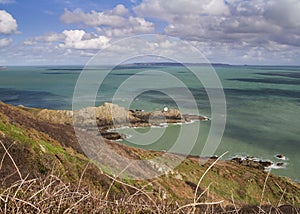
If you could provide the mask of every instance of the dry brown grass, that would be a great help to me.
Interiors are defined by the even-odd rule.
[[[51,173],[45,177],[37,177],[33,179],[29,179],[26,175],[22,175],[10,152],[0,140],[1,147],[5,150],[4,156],[8,156],[20,179],[13,183],[8,187],[0,188],[0,213],[6,214],[11,213],[15,214],[20,213],[209,213],[298,213],[299,211],[292,207],[288,206],[283,206],[275,208],[271,206],[263,206],[264,202],[263,200],[264,192],[262,192],[262,197],[260,206],[247,206],[239,208],[235,206],[233,195],[233,206],[222,207],[222,200],[213,201],[209,201],[206,196],[209,191],[210,185],[200,195],[198,191],[200,184],[207,172],[213,167],[217,160],[210,166],[199,180],[195,193],[194,199],[191,203],[181,204],[180,202],[164,200],[154,195],[150,192],[145,191],[143,187],[137,187],[129,184],[118,178],[118,176],[113,177],[107,174],[105,175],[111,180],[111,184],[107,190],[95,190],[83,185],[81,181],[86,169],[88,165],[84,169],[77,184],[65,182],[62,178]],[[120,198],[114,198],[110,195],[111,187],[117,183],[126,186],[134,190],[132,194],[126,194]],[[267,175],[264,186],[266,185],[268,179]],[[0,166],[1,171],[2,160]]]

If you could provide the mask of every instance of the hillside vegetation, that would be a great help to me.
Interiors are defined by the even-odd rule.
[[[0,213],[85,213],[89,212],[130,213],[187,213],[191,212],[224,213],[256,213],[260,212],[287,213],[296,213],[300,205],[300,186],[287,178],[279,177],[258,169],[240,165],[236,162],[211,159],[204,165],[199,165],[199,157],[188,157],[177,167],[156,178],[145,180],[137,180],[123,179],[112,173],[111,169],[97,167],[106,164],[92,162],[86,157],[77,141],[71,122],[63,119],[67,113],[51,110],[33,109],[8,105],[0,102]],[[139,160],[160,156],[162,152],[148,151],[131,147],[102,138],[101,143],[126,157]],[[85,131],[86,139],[89,139],[89,133]],[[176,154],[171,156],[176,158]]]

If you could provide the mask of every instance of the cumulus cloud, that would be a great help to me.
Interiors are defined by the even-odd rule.
[[[53,33],[47,33],[44,35],[43,36],[39,36],[25,40],[23,43],[25,45],[34,45],[38,43],[52,43],[61,41],[65,38],[63,34],[56,33],[52,32]]]
[[[119,27],[125,24],[126,20],[125,18],[111,11],[107,12],[100,12],[92,11],[89,13],[84,13],[81,9],[77,9],[73,11],[65,10],[64,14],[61,17],[61,21],[62,21],[67,24],[82,23],[88,26],[94,26],[92,27],[103,26],[112,26]]]
[[[206,0],[202,1],[194,0],[144,0],[133,9],[137,15],[145,18],[150,17],[166,22],[166,26],[164,30],[167,35],[175,36],[191,41],[217,41],[226,44],[236,43],[249,45],[253,47],[268,43],[270,41],[283,45],[300,46],[299,30],[300,24],[300,0],[254,0],[250,1],[236,0]]]
[[[110,37],[120,37],[133,35],[138,34],[152,33],[155,31],[154,24],[145,20],[145,19],[137,17],[132,17],[131,15],[128,19],[126,24],[121,27],[114,27],[102,30],[103,33]]]
[[[17,32],[17,23],[13,16],[4,10],[0,10],[0,34],[12,34]]]
[[[170,59],[175,59],[180,62],[208,62],[203,58],[202,58],[197,49],[196,49],[188,43],[184,41],[169,37],[158,35],[142,35],[135,37],[129,37],[123,40],[119,40],[118,42],[109,44],[104,50],[100,52],[101,57],[99,63],[108,64],[113,60],[113,61],[121,59],[125,56],[137,56],[129,59],[130,60],[143,60],[158,60],[167,61]]]
[[[94,26],[92,27],[103,26],[110,26],[121,27],[121,26],[126,24],[126,18],[125,18],[129,13],[128,8],[127,10],[124,5],[120,4],[111,10],[107,10],[102,12],[98,12],[93,10],[91,12],[87,13],[83,12],[81,9],[77,9],[73,11],[65,10],[63,15],[60,18],[62,22],[69,24],[78,23],[82,23],[88,26]]]
[[[61,33],[65,36],[65,40],[64,43],[59,44],[59,47],[62,48],[84,49],[100,49],[105,47],[109,41],[110,39],[104,36],[99,36],[95,38],[85,38],[85,36],[89,37],[84,30],[66,30]]]
[[[98,35],[95,33],[87,33],[83,30],[65,30],[61,33],[48,33],[42,36],[33,37],[33,38],[25,40],[23,43],[26,46],[31,46],[36,48],[38,47],[43,48],[47,47],[47,50],[50,49],[54,50],[58,48],[59,49],[71,49],[92,50],[96,50],[105,47],[110,40],[108,37]]]
[[[292,59],[298,63],[300,42],[300,0],[203,0],[133,0],[132,9],[120,4],[109,10],[99,11],[94,10],[86,11],[79,9],[71,10],[67,8],[59,18],[64,24],[71,24],[76,29],[50,33],[28,39],[23,43],[28,49],[32,48],[39,52],[43,49],[47,50],[54,50],[52,54],[56,56],[65,54],[67,56],[90,57],[99,49],[109,46],[112,40],[133,35],[160,32],[192,43],[214,62],[225,62],[246,63],[259,61],[263,63],[271,63],[270,59],[278,59],[288,62]],[[131,51],[142,51],[146,49],[156,49],[158,54],[164,54],[184,52],[186,47],[177,47],[174,40],[142,41],[137,40],[131,44],[125,44],[121,46],[114,46],[113,52],[121,54]],[[0,34],[11,34],[17,32],[17,24],[13,17],[5,11],[0,10]],[[0,46],[5,47],[11,43],[12,39],[0,39]],[[9,0],[0,0],[1,4]],[[10,17],[10,24],[6,24]],[[113,53],[107,57],[114,57]],[[2,20],[6,20],[5,26]],[[47,49],[43,47],[47,45]]]
[[[68,24],[83,24],[87,26],[95,27],[98,31],[108,36],[115,36],[117,37],[143,33],[153,33],[155,29],[153,23],[147,21],[143,18],[138,17],[134,17],[130,15],[128,9],[123,5],[120,4],[111,10],[101,12],[93,11],[86,13],[79,9],[73,11],[65,10],[63,15],[61,17],[61,21]]]
[[[13,41],[11,38],[2,38],[4,39],[0,39],[0,48],[5,47],[10,45]]]
[[[229,15],[230,11],[228,6],[224,0],[200,0],[202,1],[196,0],[144,0],[143,2],[134,8],[136,14],[142,17],[150,17],[155,18],[162,19],[166,21],[176,21],[176,19],[180,19],[183,17],[193,15],[203,15],[201,16],[210,15]]]
[[[265,15],[268,20],[281,26],[291,28],[296,27],[300,27],[300,12],[299,14],[300,8],[300,1],[298,0],[276,0],[272,1],[269,1],[266,7]]]

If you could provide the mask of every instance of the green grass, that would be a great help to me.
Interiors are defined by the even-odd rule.
[[[18,143],[33,152],[34,163],[37,167],[40,173],[45,175],[50,172],[49,165],[57,167],[54,169],[70,182],[78,181],[83,170],[88,162],[91,162],[94,167],[98,166],[105,173],[109,175],[118,174],[114,169],[89,160],[82,155],[75,152],[71,149],[62,147],[57,141],[50,139],[50,142],[46,141],[43,134],[34,130],[23,129],[11,124],[0,121],[0,132],[11,138]],[[233,194],[234,200],[245,204],[256,205],[260,202],[264,179],[267,174],[257,170],[251,170],[249,178],[245,178],[246,171],[240,170],[232,171],[224,170],[220,167],[214,167],[206,174],[199,188],[203,190],[210,185],[210,192],[230,202]],[[208,166],[199,166],[199,163],[190,159],[185,159],[179,166],[174,169],[175,174],[161,175],[156,181],[167,193],[172,199],[180,201],[182,198],[168,185],[174,181],[176,174],[180,174],[183,179],[182,184],[190,182],[196,185]],[[264,196],[264,202],[269,200],[273,204],[278,203],[278,198],[282,193],[280,189],[273,182],[266,189]],[[145,186],[144,190],[150,192],[158,188],[156,186],[148,185],[148,181],[138,181],[132,180],[124,171],[122,181],[130,185],[138,187]],[[152,159],[158,156],[156,153],[149,151],[143,151],[137,150],[135,153],[142,159]],[[116,182],[112,187],[112,192],[119,193],[123,189],[121,184]],[[167,165],[172,166],[172,160],[160,156],[159,161]],[[288,193],[282,199],[292,201],[294,196]],[[285,183],[283,181],[281,185]]]

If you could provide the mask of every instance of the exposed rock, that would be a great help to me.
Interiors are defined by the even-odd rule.
[[[282,160],[286,160],[286,157],[282,154],[277,154],[275,157]]]
[[[52,123],[64,124],[69,125],[74,123],[75,127],[80,128],[87,130],[95,129],[100,130],[102,136],[108,139],[112,139],[114,140],[123,138],[124,136],[119,135],[110,133],[104,133],[109,129],[122,127],[126,126],[131,127],[145,127],[153,125],[159,126],[160,124],[171,123],[181,123],[188,122],[192,120],[208,120],[208,118],[203,116],[195,115],[182,115],[178,109],[169,109],[166,111],[161,111],[145,112],[141,110],[128,110],[115,104],[109,103],[105,103],[101,106],[97,107],[89,107],[74,111],[66,110],[53,110],[45,109],[36,111],[32,110],[30,111],[34,112],[39,119],[48,121]]]
[[[272,162],[270,161],[256,160],[251,158],[245,157],[247,158],[235,157],[237,158],[232,158],[231,161],[235,162],[241,165],[246,166],[253,168],[264,170],[266,168],[271,166],[272,164]]]
[[[273,164],[272,163],[271,161],[267,161],[259,160],[258,163],[265,168],[269,167]]]
[[[276,166],[281,167],[285,165],[283,162],[280,162],[276,163]]]
[[[215,160],[219,158],[218,156],[214,155],[210,157],[210,159]]]
[[[113,140],[124,139],[126,138],[126,136],[117,132],[111,132],[101,131],[99,134],[103,137],[109,140]]]
[[[68,125],[73,123],[72,119],[72,115],[73,115],[72,111],[64,110],[55,110],[43,109],[36,114],[36,115],[38,119],[45,120],[53,123],[64,124],[68,124]]]
[[[183,178],[181,174],[177,173],[174,177],[175,178],[178,180],[183,180]]]
[[[276,157],[281,159],[281,158],[285,157],[281,154],[277,154]]]
[[[186,122],[189,122],[195,120],[205,121],[209,121],[210,119],[208,117],[199,115],[194,115],[184,114],[183,117]]]

